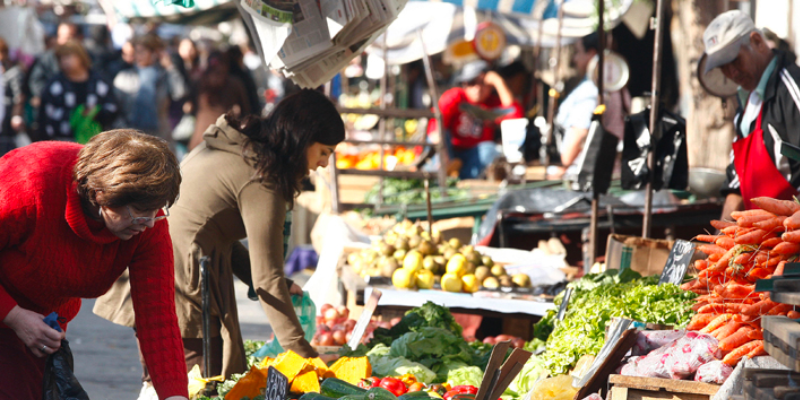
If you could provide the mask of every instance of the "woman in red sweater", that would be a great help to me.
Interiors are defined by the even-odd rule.
[[[64,331],[80,309],[81,299],[98,297],[107,291],[124,270],[128,267],[140,345],[160,399],[186,399],[188,383],[174,301],[173,255],[165,211],[177,198],[181,179],[177,160],[163,140],[131,130],[117,130],[98,134],[85,146],[61,142],[41,142],[12,151],[0,159],[0,316],[0,399],[40,400],[46,356],[58,350],[64,335],[43,323],[44,315],[57,311]]]

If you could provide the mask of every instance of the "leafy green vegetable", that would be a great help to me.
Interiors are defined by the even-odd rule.
[[[419,363],[411,361],[403,357],[375,356],[369,358],[372,368],[373,374],[377,376],[401,376],[407,373],[414,375],[418,381],[428,384],[434,382],[436,378],[436,374],[428,368]]]
[[[445,329],[429,327],[425,327],[416,332],[408,332],[392,343],[389,355],[393,357],[404,357],[410,360],[419,362],[437,373],[436,379],[440,382],[447,379],[447,363],[458,362],[468,365],[473,364],[472,350],[462,337],[456,335]]]
[[[424,181],[416,179],[386,178],[383,184],[383,204],[389,205],[396,204],[421,204],[425,202]],[[456,189],[457,179],[450,179],[447,183],[447,191],[448,200],[462,199],[467,197],[468,193],[465,189]],[[380,188],[380,184],[375,184],[365,195],[365,203],[372,204],[376,204]],[[431,198],[433,202],[442,198],[441,193],[438,189],[438,185],[432,181],[431,192]]]
[[[537,356],[532,356],[526,363],[523,368],[504,393],[504,395],[508,395],[513,398],[518,398],[523,397],[533,388],[534,384],[548,375],[548,371],[545,363],[543,359]]]
[[[441,328],[449,331],[460,337],[463,329],[455,320],[449,310],[432,302],[428,301],[422,306],[408,311],[401,321],[390,329],[382,328],[376,329],[373,334],[373,338],[370,342],[370,346],[374,346],[381,343],[390,346],[397,339],[409,332],[415,332],[427,327]],[[357,353],[352,352],[348,352],[347,356],[356,356]]]
[[[620,283],[620,278],[606,273],[582,279],[577,282],[607,282],[596,285],[589,283],[579,283],[576,287],[594,287],[588,290],[578,289],[572,296],[568,310],[563,321],[556,324],[554,330],[547,340],[547,351],[542,355],[552,376],[565,373],[584,355],[596,355],[605,342],[605,329],[612,317],[622,317],[642,322],[672,325],[678,328],[686,325],[694,313],[691,309],[691,300],[697,295],[682,290],[675,285],[669,284],[657,286],[658,276],[643,278]]]
[[[458,368],[450,369],[448,371],[446,380],[451,386],[464,385],[471,385],[479,388],[483,378],[483,370],[476,366],[467,366],[465,365]]]

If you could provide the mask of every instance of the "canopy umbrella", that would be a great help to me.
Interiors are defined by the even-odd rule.
[[[194,0],[192,7],[186,7],[182,4],[190,4],[184,1],[173,5],[171,0],[137,0],[115,1],[104,0],[99,2],[106,13],[114,16],[117,20],[126,21],[145,20],[166,22],[185,25],[209,25],[234,19],[239,17],[239,13],[236,7],[236,0]]]

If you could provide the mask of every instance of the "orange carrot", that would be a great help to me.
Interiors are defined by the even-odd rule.
[[[709,266],[709,269],[720,271],[724,271],[728,266],[731,259],[738,250],[740,246],[735,246],[729,250],[724,254],[722,256],[717,263],[713,266]]]
[[[712,295],[702,295],[704,296],[699,296],[694,299],[694,301],[699,302],[709,302],[710,298],[711,299],[715,297]]]
[[[742,312],[743,314],[760,315],[765,314],[774,307],[778,305],[778,303],[773,302],[770,300],[762,300],[758,302],[745,308]]]
[[[800,253],[800,243],[783,242],[773,248],[772,252],[779,254],[793,254]]]
[[[764,347],[763,340],[757,340],[758,343],[760,343],[745,356],[751,359],[755,357],[768,355]]]
[[[775,216],[764,214],[759,215],[751,215],[742,217],[737,220],[737,224],[741,227],[753,227],[755,223],[770,220],[775,218]]]
[[[800,242],[800,230],[795,230],[797,231],[788,231],[784,233],[781,237],[783,241],[789,242],[796,243]]]
[[[746,343],[750,340],[747,336],[753,329],[748,326],[742,326],[737,331],[726,338],[724,340],[720,341],[718,346],[720,350],[726,351],[730,351],[735,349]]]
[[[725,254],[727,250],[723,248],[713,244],[702,244],[697,247],[697,249],[709,255],[712,254]]]
[[[786,315],[788,312],[793,310],[793,306],[788,304],[778,304],[778,305],[772,308],[766,315]]]
[[[787,259],[787,255],[777,255],[770,257],[770,259],[765,262],[759,264],[757,267],[766,268],[772,268],[776,267],[779,263]]]
[[[694,264],[695,268],[699,271],[702,271],[708,268],[709,264],[710,263],[706,260],[696,260]]]
[[[693,280],[682,284],[680,287],[683,290],[690,290],[697,284],[698,280]]]
[[[751,262],[755,256],[755,252],[744,252],[737,255],[734,259],[733,264],[736,264],[743,265]]]
[[[795,310],[792,310],[788,312],[787,317],[791,319],[800,319],[800,312],[799,312]]]
[[[778,263],[776,269],[773,271],[772,276],[782,276],[784,271],[784,268],[786,264],[786,262],[785,260]]]
[[[760,329],[755,329],[749,333],[748,332],[748,337],[752,340],[762,340],[763,338],[763,330],[759,328]]]
[[[786,229],[783,224],[787,216],[779,216],[777,217],[768,219],[760,221],[753,223],[753,227],[766,230],[767,231],[775,231],[779,230],[782,231]]]
[[[716,335],[711,334],[720,341],[725,339],[734,333],[740,328],[742,327],[743,323],[732,320],[716,330]]]
[[[790,200],[782,200],[766,197],[760,197],[751,199],[752,203],[763,210],[770,212],[776,215],[790,216],[799,211],[800,211],[800,204]]]
[[[771,248],[783,242],[781,238],[779,237],[771,237],[773,238],[768,238],[764,240],[761,244],[761,247],[764,248],[764,247]]]
[[[794,214],[784,220],[784,225],[786,229],[795,229],[800,228],[800,212],[795,212]]]
[[[733,314],[727,313],[719,315],[713,314],[709,314],[717,316],[710,321],[699,331],[702,333],[709,333],[720,327],[728,322],[733,316]],[[692,324],[690,323],[687,329],[692,330],[698,330],[691,328]],[[699,312],[701,313],[696,315],[706,315],[706,313]]]
[[[726,250],[729,250],[736,245],[734,241],[731,237],[725,236],[721,236],[716,240],[715,244],[720,247]]]
[[[763,343],[759,343],[760,341],[755,340],[744,343],[738,347],[734,349],[723,358],[723,362],[728,365],[734,366],[745,356],[755,349],[760,345],[763,347]]]
[[[723,297],[732,298],[736,298],[738,299],[747,297],[754,294],[754,285],[743,285],[734,283],[730,283],[725,286]]]
[[[706,301],[700,301],[702,302],[698,302],[691,307],[693,309],[691,310],[697,311],[704,306],[708,304],[710,304]]]
[[[707,257],[709,262],[717,262],[721,259],[723,255],[721,254],[712,254]]]
[[[715,243],[715,241],[721,236],[717,235],[698,235],[693,239],[695,240],[708,243]]]
[[[731,226],[735,226],[737,224],[734,222],[718,220],[711,220],[710,223],[713,227],[719,230],[721,230]]]
[[[770,233],[766,231],[761,229],[754,229],[754,230],[747,232],[743,234],[739,234],[734,238],[735,244],[758,244]]]
[[[734,237],[737,232],[740,228],[736,225],[734,225],[725,228],[721,230],[722,233],[730,237]]]
[[[740,219],[747,216],[760,215],[765,215],[774,217],[776,215],[772,213],[763,209],[749,209],[751,210],[738,211],[734,211],[731,213],[731,217],[738,221]]]
[[[720,316],[714,314],[696,314],[691,320],[687,327],[688,330],[692,330],[694,331],[702,329],[709,325],[713,321]]]
[[[757,267],[748,272],[746,277],[751,283],[755,283],[758,280],[765,279],[771,275],[771,272],[766,268]]]

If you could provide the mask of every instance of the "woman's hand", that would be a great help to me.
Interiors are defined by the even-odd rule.
[[[16,334],[36,357],[44,357],[55,352],[60,348],[61,340],[65,337],[65,333],[56,330],[44,323],[44,316],[16,305],[8,314],[2,322],[14,330]]]
[[[289,290],[290,294],[295,295],[301,296],[303,295],[303,291],[301,287],[294,283],[293,283]]]

